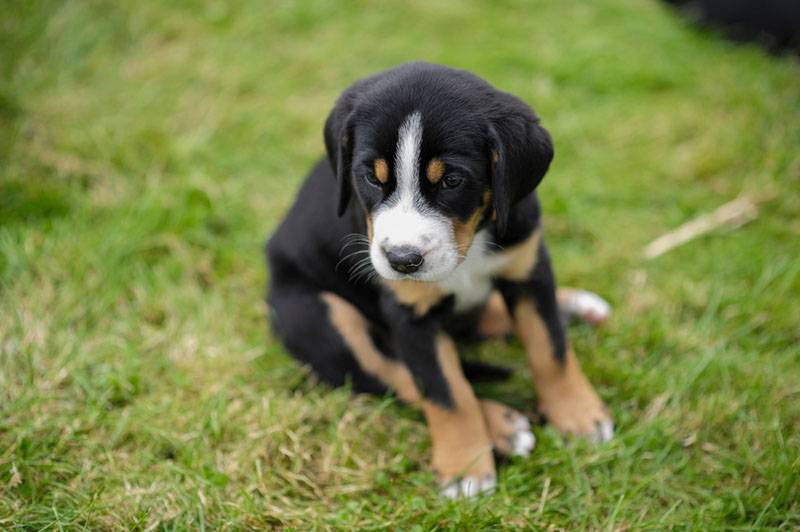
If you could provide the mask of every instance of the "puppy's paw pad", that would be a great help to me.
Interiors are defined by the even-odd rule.
[[[496,475],[486,475],[481,478],[470,476],[454,480],[443,487],[440,493],[447,498],[453,500],[465,498],[473,498],[482,494],[489,494],[494,493],[496,486]]]

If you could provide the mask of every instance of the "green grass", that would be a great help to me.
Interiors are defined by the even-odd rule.
[[[58,2],[18,0],[0,9],[0,528],[180,529],[303,528],[659,528],[735,529],[800,527],[800,68],[796,59],[768,57],[755,48],[733,46],[693,29],[657,2],[630,0],[504,2],[189,2]],[[420,415],[390,399],[358,397],[312,384],[267,331],[262,298],[266,277],[260,246],[290,204],[308,166],[322,153],[321,124],[339,92],[357,78],[413,58],[470,69],[534,105],[556,141],[556,161],[540,190],[559,280],[595,290],[611,300],[616,312],[607,327],[570,330],[577,354],[618,420],[618,438],[604,446],[565,441],[543,426],[532,458],[502,464],[497,494],[473,503],[440,500],[426,466],[430,442]],[[650,262],[641,260],[641,250],[652,238],[745,192],[763,199],[759,219],[736,230],[716,231]],[[519,344],[492,343],[473,353],[520,368],[513,381],[477,389],[532,412],[535,401]]]

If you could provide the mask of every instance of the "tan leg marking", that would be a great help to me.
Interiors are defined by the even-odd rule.
[[[408,403],[415,404],[419,403],[420,397],[410,372],[406,366],[381,354],[377,349],[368,333],[368,329],[366,320],[359,310],[341,297],[329,292],[323,292],[320,297],[328,305],[330,320],[352,352],[358,363],[364,371],[377,378],[396,393],[401,400]]]
[[[556,428],[565,433],[587,436],[600,441],[609,440],[614,429],[608,410],[582,372],[571,348],[567,349],[565,362],[561,364],[556,360],[546,326],[530,302],[522,301],[515,307],[514,318],[516,332],[526,349],[533,380],[539,399],[539,409]]]
[[[530,422],[523,414],[496,401],[484,399],[480,402],[494,448],[501,455],[528,456],[535,445],[535,438],[530,429]]]
[[[458,478],[472,478],[480,482],[490,477],[494,480],[495,468],[492,446],[485,420],[479,403],[462,371],[456,349],[452,339],[444,335],[439,335],[436,340],[437,356],[441,368],[450,388],[454,404],[453,408],[447,409],[429,401],[423,400],[423,409],[431,434],[433,451],[432,466],[439,476],[442,484],[448,484]]]
[[[385,160],[381,158],[375,160],[373,164],[374,168],[374,173],[376,178],[380,183],[385,184],[388,180],[389,173],[388,170],[388,166]]]
[[[524,281],[530,278],[530,275],[536,264],[542,234],[540,229],[536,229],[526,240],[504,252],[509,259],[508,263],[499,273],[499,277],[514,281]]]
[[[328,306],[331,321],[353,353],[361,367],[368,373],[375,376],[395,391],[401,399],[413,405],[421,405],[431,434],[432,444],[432,465],[445,489],[443,493],[449,497],[474,496],[481,492],[493,489],[496,482],[494,458],[492,454],[492,444],[482,409],[462,371],[453,339],[441,334],[436,339],[437,359],[450,389],[454,404],[453,408],[444,408],[430,401],[422,399],[406,366],[382,355],[377,349],[369,336],[365,318],[354,306],[333,293],[323,292],[320,297]]]
[[[510,315],[501,294],[497,291],[493,290],[488,299],[485,307],[479,319],[478,327],[478,331],[483,337],[498,338],[502,338],[510,334],[513,329],[513,323]]]

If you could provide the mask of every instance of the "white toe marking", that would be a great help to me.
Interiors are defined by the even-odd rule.
[[[442,496],[452,500],[463,498],[473,498],[481,494],[490,494],[494,492],[496,487],[496,477],[493,475],[487,475],[481,480],[473,476],[466,477],[462,479],[453,481],[444,487],[441,491]]]
[[[530,431],[530,423],[528,419],[524,416],[520,416],[515,418],[512,424],[514,430],[518,432],[523,431]]]
[[[514,435],[512,441],[512,450],[511,454],[514,456],[519,456],[528,457],[535,446],[536,439],[533,433],[527,430],[525,431],[519,432]]]
[[[600,441],[605,442],[609,441],[613,438],[614,432],[614,425],[613,421],[608,420],[601,422],[599,431]]]
[[[519,415],[511,422],[515,433],[511,437],[511,455],[527,457],[535,446],[536,439],[530,428],[530,422],[525,416]]]
[[[459,486],[458,482],[452,482],[443,488],[441,492],[442,496],[447,498],[453,500],[457,499],[459,495]]]
[[[463,496],[468,498],[476,496],[480,490],[480,483],[477,478],[473,477],[467,477],[461,481],[461,489]]]

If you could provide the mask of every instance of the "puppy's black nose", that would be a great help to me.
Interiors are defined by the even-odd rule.
[[[411,273],[416,271],[422,266],[424,259],[421,253],[416,249],[409,246],[400,246],[393,248],[384,248],[384,252],[391,267],[395,270],[402,273]]]

